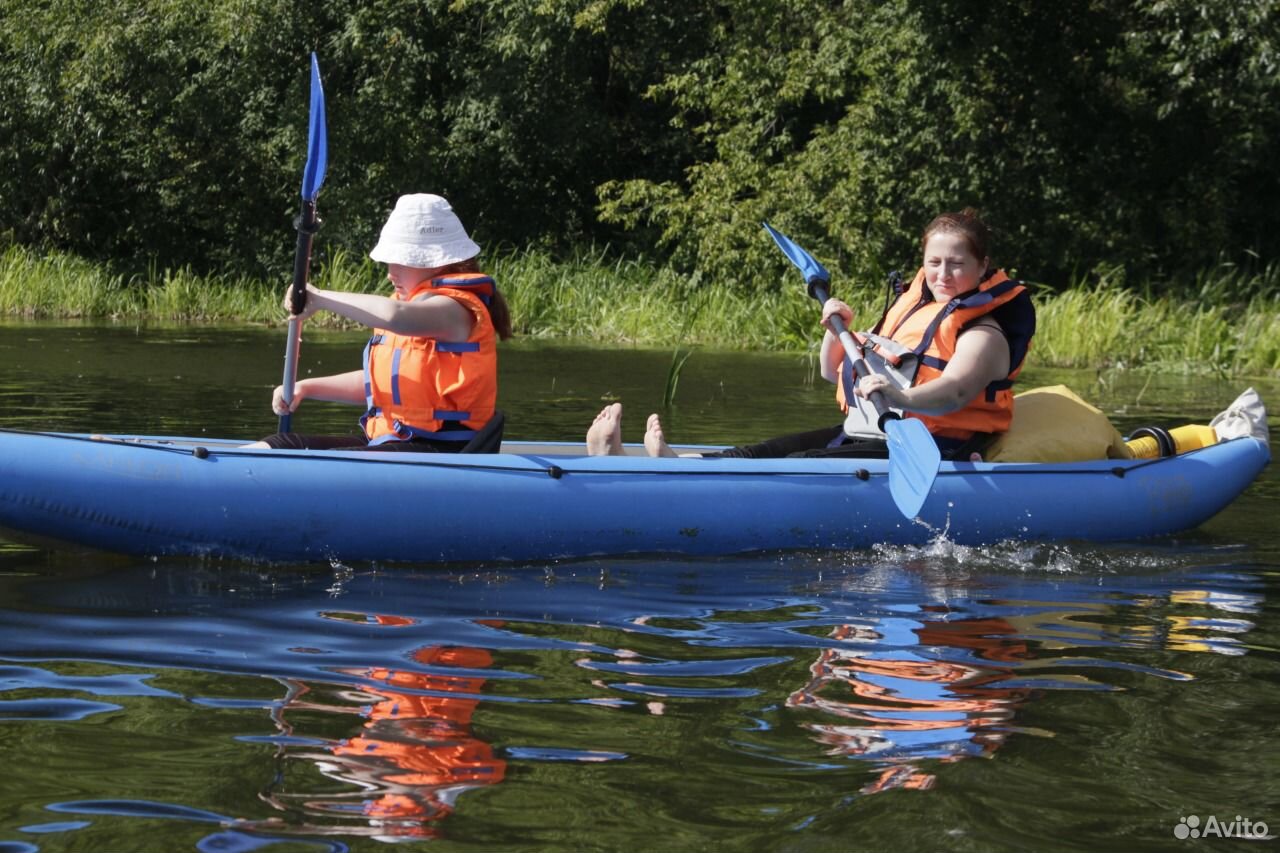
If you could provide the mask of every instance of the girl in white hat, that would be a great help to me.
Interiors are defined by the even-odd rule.
[[[295,411],[304,398],[364,405],[367,412],[360,418],[361,434],[353,436],[308,436],[285,432],[271,436],[256,445],[280,449],[362,448],[384,450],[457,452],[494,416],[497,392],[497,340],[511,337],[508,306],[490,277],[481,273],[475,259],[480,251],[444,198],[429,193],[400,196],[369,257],[388,266],[387,278],[395,290],[390,296],[323,290],[308,284],[306,304],[298,316],[303,319],[327,310],[370,327],[374,333],[365,350],[363,368],[346,373],[302,379],[295,384],[293,398],[285,402],[283,386],[275,388],[272,407],[277,414]],[[290,311],[291,301],[286,293],[285,308]]]

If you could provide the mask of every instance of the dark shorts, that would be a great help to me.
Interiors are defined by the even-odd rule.
[[[786,435],[755,444],[731,448],[721,451],[702,454],[708,458],[740,458],[757,459],[790,457],[803,458],[885,458],[889,455],[886,441],[878,438],[852,438],[844,434],[842,424],[831,427]],[[993,436],[983,433],[966,440],[935,438],[944,459],[967,459],[972,452],[980,452],[989,444]]]

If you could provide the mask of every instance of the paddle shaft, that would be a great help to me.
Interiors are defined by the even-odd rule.
[[[898,508],[908,520],[918,515],[933,487],[941,462],[940,450],[922,421],[914,418],[903,418],[887,406],[881,391],[871,392],[869,397],[879,416],[878,427],[886,436],[889,453],[889,491]],[[825,305],[829,298],[828,287],[831,275],[809,253],[766,223],[762,223],[777,245],[804,276],[810,296]],[[859,380],[870,374],[862,351],[846,328],[842,318],[837,315],[829,318],[829,322],[839,339]]]
[[[841,316],[835,314],[830,317],[830,322],[837,334],[847,356],[850,360],[856,377],[860,379],[868,375],[870,371],[865,361],[862,351],[846,327]],[[878,390],[870,393],[868,398],[878,413],[879,419],[878,425],[881,431],[885,431],[886,422],[890,420],[901,419],[901,415],[893,410],[885,403],[882,393]],[[829,297],[825,286],[816,280],[809,283],[810,294],[824,305]]]
[[[287,407],[293,399],[296,380],[297,362],[300,349],[302,321],[296,316],[306,305],[306,286],[308,278],[314,235],[318,228],[319,222],[314,201],[303,199],[299,216],[295,224],[298,232],[293,278],[290,294],[291,317],[289,321],[282,386],[282,396]],[[279,432],[288,433],[291,427],[291,413],[287,411],[279,417]]]

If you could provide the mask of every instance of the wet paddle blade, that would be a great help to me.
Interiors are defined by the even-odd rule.
[[[327,136],[324,97],[317,58],[314,51],[311,56],[310,113],[308,135],[308,153],[303,177],[301,196],[306,201],[314,201],[323,183],[327,166]]]
[[[890,491],[896,505],[906,518],[915,518],[919,513],[934,484],[941,462],[940,452],[933,438],[923,423],[915,418],[889,419],[884,425],[888,441],[890,461],[889,468],[889,481]]]
[[[787,257],[802,273],[808,285],[818,280],[825,285],[830,282],[830,273],[809,253],[790,239],[773,228],[767,222],[762,224],[778,246]]]

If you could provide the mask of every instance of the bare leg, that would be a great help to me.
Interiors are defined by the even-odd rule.
[[[672,450],[666,441],[658,414],[654,413],[648,417],[644,439],[644,444],[650,457],[676,457],[678,454]]]
[[[624,455],[621,439],[621,403],[613,403],[603,408],[597,416],[586,434],[587,455],[597,456],[604,455]]]

